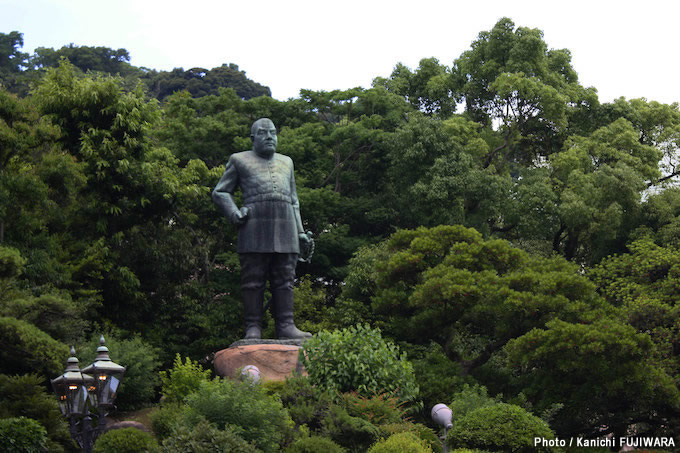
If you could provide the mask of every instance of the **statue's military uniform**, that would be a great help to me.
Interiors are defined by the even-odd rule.
[[[304,232],[299,210],[292,160],[287,156],[275,153],[265,158],[252,150],[233,154],[229,158],[225,171],[212,194],[213,199],[225,216],[235,224],[239,211],[232,197],[237,187],[241,188],[244,206],[247,210],[247,220],[239,227],[237,248],[241,265],[241,286],[246,326],[246,338],[259,338],[263,311],[263,301],[266,282],[269,277],[278,338],[298,337],[302,334],[310,335],[296,329],[293,322],[293,286],[298,255],[300,251],[299,234]]]
[[[213,192],[213,199],[227,217],[232,218],[238,210],[231,197],[225,197],[224,193],[232,195],[239,184],[242,191],[244,205],[248,210],[248,221],[239,228],[237,249],[238,253],[300,253],[298,234],[304,232],[301,220],[295,184],[292,160],[287,156],[275,153],[269,159],[261,157],[252,150],[231,155],[223,175]]]

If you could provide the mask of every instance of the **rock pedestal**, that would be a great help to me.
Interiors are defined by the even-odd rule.
[[[232,344],[229,348],[219,351],[215,355],[213,363],[216,374],[223,377],[236,378],[241,368],[248,365],[255,365],[260,371],[263,381],[282,381],[296,373],[306,375],[302,365],[297,358],[301,348],[302,340],[241,340]]]

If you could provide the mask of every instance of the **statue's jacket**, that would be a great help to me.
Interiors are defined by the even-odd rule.
[[[243,205],[248,208],[247,222],[239,227],[237,249],[237,253],[300,253],[298,234],[303,232],[295,183],[293,162],[290,157],[276,153],[268,158],[262,157],[252,150],[232,154],[227,162],[225,171],[212,193],[212,198],[224,215],[233,220],[235,213],[238,209],[232,197],[236,189],[240,186],[243,198]]]

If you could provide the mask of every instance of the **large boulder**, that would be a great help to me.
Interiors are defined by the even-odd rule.
[[[260,370],[261,378],[266,381],[281,381],[295,373],[306,374],[303,367],[298,358],[300,346],[291,344],[265,343],[258,344],[233,345],[226,349],[219,351],[215,354],[213,363],[216,374],[223,377],[237,378],[241,369],[248,365],[254,365]]]

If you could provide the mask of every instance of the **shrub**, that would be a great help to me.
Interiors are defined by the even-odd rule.
[[[373,424],[377,425],[400,422],[404,418],[405,414],[399,402],[396,398],[383,394],[374,395],[371,397],[365,397],[360,395],[356,392],[350,392],[342,395],[343,404],[350,415],[363,418]]]
[[[490,404],[471,411],[453,423],[453,427],[449,430],[447,439],[450,446],[454,448],[461,447],[494,451],[530,452],[540,450],[532,444],[535,437],[550,439],[555,437],[548,425],[542,420],[518,406],[504,403]]]
[[[0,418],[25,417],[38,421],[47,431],[47,446],[50,453],[58,453],[66,449],[71,450],[74,446],[68,428],[68,424],[61,414],[56,399],[52,394],[48,394],[41,378],[35,375],[9,376],[0,374]]]
[[[293,377],[286,380],[282,388],[278,391],[278,395],[283,405],[288,411],[291,417],[297,426],[305,425],[314,432],[319,432],[322,427],[322,421],[328,415],[330,406],[333,404],[333,399],[329,392],[317,386],[313,386],[306,377]]]
[[[203,370],[203,367],[197,362],[192,362],[188,356],[183,364],[180,354],[176,354],[173,368],[167,371],[162,371],[159,373],[162,387],[162,392],[166,402],[180,402],[191,393],[197,390],[201,382],[210,380],[211,370]]]
[[[301,358],[308,373],[311,383],[339,392],[347,392],[355,390],[360,394],[366,396],[382,393],[387,393],[405,402],[415,402],[418,392],[412,365],[406,359],[405,354],[400,354],[398,347],[382,338],[379,329],[372,329],[364,324],[332,332],[323,331],[306,341],[301,352]]]
[[[378,427],[363,418],[351,416],[342,406],[336,405],[330,406],[328,414],[323,418],[322,423],[321,435],[328,437],[342,446],[352,451],[366,451],[370,445],[374,443],[378,438],[380,432]]]
[[[76,304],[69,295],[44,294],[38,297],[25,296],[12,298],[0,304],[0,316],[6,316],[19,319],[30,323],[49,335],[54,339],[72,345],[76,339],[80,338],[88,323],[83,317],[86,306],[81,299]]]
[[[409,345],[408,354],[410,360],[413,365],[415,374],[418,378],[419,390],[419,396],[422,400],[425,408],[430,409],[437,404],[449,401],[452,393],[459,389],[467,382],[475,382],[470,376],[463,377],[461,365],[449,359],[444,352],[442,346],[433,342],[426,346],[418,345]]]
[[[44,452],[47,448],[47,433],[44,427],[37,421],[29,418],[21,417],[0,419],[0,444],[6,453],[25,453]]]
[[[23,258],[18,250],[10,247],[0,246],[0,279],[5,279],[9,280],[17,277],[23,272],[24,266],[27,260]]]
[[[28,322],[10,317],[0,317],[0,372],[7,374],[18,374],[34,372],[49,377],[55,377],[63,372],[68,356],[68,347],[52,338],[47,334]]]
[[[104,336],[111,359],[115,362],[126,367],[124,378],[121,383],[116,402],[117,408],[121,410],[136,410],[153,402],[156,396],[156,389],[158,378],[156,371],[160,364],[158,358],[158,351],[143,340],[137,336],[126,339],[119,339],[118,333],[105,333]],[[100,335],[94,335],[91,340],[86,346],[81,348],[82,352],[80,358],[82,364],[92,363],[96,355],[96,351],[99,346]]]
[[[422,424],[409,422],[402,422],[400,423],[394,423],[381,425],[379,426],[380,432],[380,436],[387,438],[394,434],[405,432],[409,432],[415,435],[419,438],[427,443],[432,449],[435,452],[441,453],[442,449],[441,441],[433,430]]]
[[[345,449],[330,439],[321,436],[311,435],[313,436],[299,438],[285,450],[285,453],[317,453],[321,452],[326,453],[342,453],[347,451]]]
[[[185,420],[190,424],[195,425],[199,423],[201,418],[215,424],[217,428],[222,429],[229,427],[246,440],[254,443],[257,447],[266,452],[274,452],[279,451],[279,446],[292,438],[294,424],[279,400],[269,396],[258,386],[251,386],[246,383],[235,381],[216,379],[202,382],[197,391],[189,395],[185,400],[186,407]]]
[[[488,396],[487,390],[484,386],[476,385],[470,386],[466,384],[461,391],[455,394],[452,402],[448,405],[452,412],[454,421],[463,417],[471,411],[483,407],[495,405],[501,402]]]
[[[152,429],[157,438],[161,441],[166,438],[171,436],[176,427],[181,424],[182,410],[180,406],[172,404],[174,405],[163,405],[156,411],[151,414],[151,421]]]
[[[204,453],[255,453],[259,451],[255,446],[249,443],[229,429],[224,430],[220,430],[205,420],[201,420],[197,425],[192,428],[182,425],[177,427],[171,436],[163,441],[161,447],[162,452],[172,453],[181,452]]]
[[[101,435],[96,441],[93,447],[93,453],[129,453],[152,452],[158,451],[158,444],[151,434],[132,427],[110,430]]]
[[[373,445],[368,451],[368,453],[428,453],[433,451],[429,444],[419,438],[414,434],[410,432],[401,432],[390,436],[389,438],[382,440]]]

